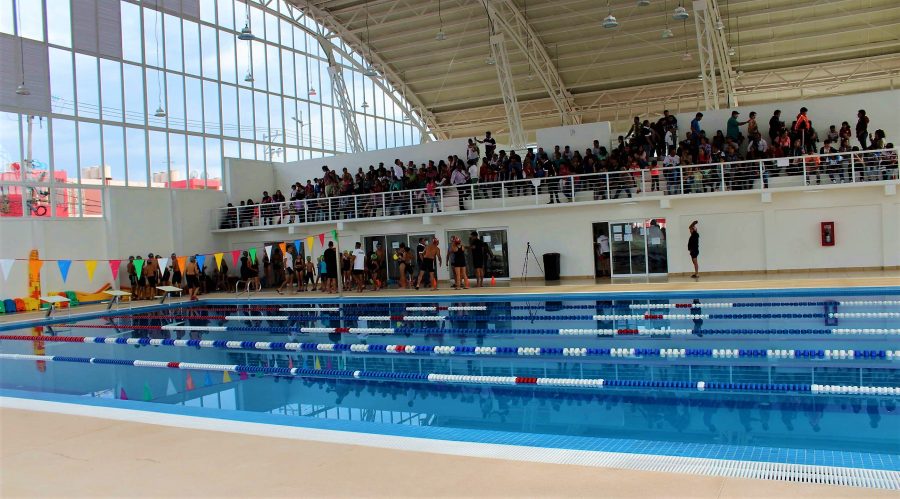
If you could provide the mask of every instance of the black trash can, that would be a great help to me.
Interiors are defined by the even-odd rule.
[[[544,253],[543,258],[545,281],[556,281],[560,280],[560,253]]]

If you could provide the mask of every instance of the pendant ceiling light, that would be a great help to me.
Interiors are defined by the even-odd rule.
[[[734,56],[736,53],[736,51],[734,47],[729,47],[727,52],[729,56]]]
[[[439,26],[439,30],[435,36],[435,40],[439,41],[443,41],[447,38],[443,28],[442,16],[441,11],[441,0],[438,0],[438,6]]]
[[[646,7],[650,5],[652,1],[648,0],[638,0],[637,5],[639,7]]]
[[[255,80],[250,70],[249,69],[245,75],[244,80],[244,81],[250,83],[254,82]]]
[[[165,118],[167,115],[166,111],[161,107],[163,106],[159,106],[154,113],[154,116],[158,118]]]
[[[238,35],[238,39],[246,41],[252,41],[256,38],[252,32],[250,18],[250,13],[249,0],[245,1],[246,8],[246,12],[245,25],[241,31]]]
[[[378,72],[376,67],[374,65],[370,65],[365,68],[364,73],[363,71],[364,76],[372,78],[378,76]]]
[[[485,63],[488,65],[495,65],[496,63],[496,62],[495,58],[491,55],[485,59]]]
[[[362,109],[366,109],[370,107],[366,100],[364,100],[361,106]]]
[[[662,31],[661,38],[666,39],[672,38],[674,37],[674,33],[671,29],[667,27]]]
[[[724,24],[721,20],[717,20],[715,24],[715,29],[721,31],[725,29],[725,25]]]
[[[683,6],[679,5],[680,6],[676,7],[673,13],[673,19],[678,20],[685,20],[690,17],[688,12]]]
[[[313,87],[309,89],[308,95],[311,97],[315,97],[317,94],[316,89]]]
[[[617,19],[613,16],[612,11],[609,0],[607,2],[608,11],[608,15],[603,19],[602,23],[602,27],[607,29],[611,29],[615,28],[619,26]]]

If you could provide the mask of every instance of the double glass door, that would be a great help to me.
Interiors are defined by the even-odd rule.
[[[449,252],[451,236],[459,237],[467,248],[466,253],[467,273],[470,278],[475,278],[475,273],[469,240],[471,231],[475,230],[488,247],[492,256],[487,263],[485,277],[508,278],[509,274],[507,234],[507,229],[460,229],[447,231],[447,238],[443,251]],[[446,258],[450,256],[445,253]]]
[[[434,237],[434,233],[423,233],[419,234],[397,234],[370,236],[363,237],[363,250],[370,255],[376,252],[379,243],[383,246],[387,260],[387,275],[389,281],[399,281],[399,261],[392,258],[402,242],[413,254],[413,275],[417,274],[418,270],[415,252],[417,246],[420,238],[424,238],[426,245],[430,243]]]
[[[608,265],[612,277],[628,277],[654,275],[664,275],[668,273],[666,235],[666,219],[656,218],[652,219],[617,221],[595,224],[594,230],[595,234],[600,233],[608,237],[610,253],[607,263],[602,258],[598,260],[598,265]],[[602,224],[608,224],[605,231]]]

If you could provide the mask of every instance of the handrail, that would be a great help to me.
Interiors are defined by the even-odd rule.
[[[776,188],[828,184],[858,183],[897,180],[897,148],[773,158],[604,172],[562,176],[531,178],[440,186],[432,197],[422,188],[328,197],[212,209],[212,230],[232,230],[274,225],[294,225],[377,218],[418,216],[449,211],[486,209],[619,199],[628,199],[716,192],[745,191],[763,191]]]

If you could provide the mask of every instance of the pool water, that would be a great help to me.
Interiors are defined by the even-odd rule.
[[[833,457],[828,463],[900,470],[900,294],[892,289],[866,295],[851,293],[680,294],[535,297],[514,296],[392,303],[388,301],[204,301],[191,306],[166,306],[95,314],[79,321],[63,317],[25,329],[0,331],[0,386],[5,393],[62,394],[111,400],[125,398],[145,402],[149,411],[161,404],[201,407],[223,414],[252,413],[259,419],[302,425],[316,421],[351,422],[354,430],[387,434],[400,425],[408,435],[432,436],[435,429],[501,432],[547,447],[615,441],[653,442],[650,451],[686,445],[710,449],[769,449],[759,459],[789,461],[797,450]],[[131,360],[198,364],[197,368],[134,367]],[[23,341],[37,334],[43,341]]]

